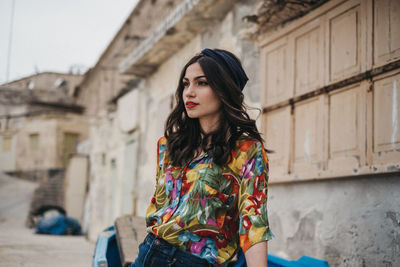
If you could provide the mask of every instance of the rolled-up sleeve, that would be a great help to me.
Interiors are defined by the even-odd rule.
[[[238,205],[240,222],[239,228],[240,242],[240,246],[245,253],[253,244],[272,239],[273,235],[269,227],[267,207],[268,177],[268,160],[262,143],[258,141],[247,141],[245,142],[252,142],[244,145],[245,149],[241,149],[241,153],[243,153],[244,162],[240,171],[241,179]]]

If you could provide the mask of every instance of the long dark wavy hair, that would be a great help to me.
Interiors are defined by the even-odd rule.
[[[256,122],[250,118],[246,111],[246,108],[243,102],[244,96],[241,90],[228,73],[212,58],[202,54],[198,54],[189,60],[182,70],[180,75],[179,82],[175,95],[177,103],[166,121],[165,130],[164,134],[167,140],[167,154],[174,165],[184,165],[197,155],[199,147],[204,151],[214,158],[214,162],[219,165],[228,164],[231,160],[231,152],[235,147],[237,140],[242,138],[255,139],[263,143],[263,140],[256,126]],[[198,119],[188,117],[182,95],[184,87],[183,80],[187,67],[196,62],[199,63],[206,77],[208,83],[219,98],[221,102],[221,117],[219,126],[215,131],[208,133],[203,133]],[[240,64],[240,60],[234,55],[228,51],[215,49],[217,51],[222,51],[228,54]]]

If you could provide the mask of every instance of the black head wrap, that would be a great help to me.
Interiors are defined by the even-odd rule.
[[[200,52],[206,56],[213,58],[231,77],[233,81],[237,84],[240,89],[243,90],[248,80],[248,78],[240,63],[234,58],[228,54],[223,51],[219,50],[214,50],[206,48]]]

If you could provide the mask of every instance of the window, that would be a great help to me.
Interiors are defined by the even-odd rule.
[[[101,155],[101,160],[102,166],[105,166],[106,164],[106,155],[107,154],[103,153]]]
[[[2,141],[2,150],[5,152],[7,152],[11,151],[12,139],[12,137],[10,136],[3,136]]]
[[[63,88],[67,86],[67,81],[62,78],[57,78],[55,82],[54,83],[54,87],[57,88]]]
[[[76,153],[76,147],[79,141],[79,134],[75,133],[65,132],[64,135],[63,143],[62,158],[62,164],[65,168],[67,166],[69,159],[71,155],[72,154]]]
[[[28,82],[27,87],[31,90],[33,90],[35,86],[35,82],[31,80],[31,81]]]
[[[32,152],[33,151],[38,150],[39,144],[39,134],[37,133],[33,133],[35,134],[30,134],[29,137],[30,148]]]

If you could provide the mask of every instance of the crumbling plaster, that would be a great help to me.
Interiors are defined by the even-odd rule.
[[[303,255],[314,257],[327,260],[331,266],[400,266],[400,212],[398,203],[400,203],[400,175],[382,175],[373,177],[337,179],[286,184],[270,184],[269,189],[269,216],[271,228],[275,236],[269,243],[270,253],[291,259],[297,259]]]

